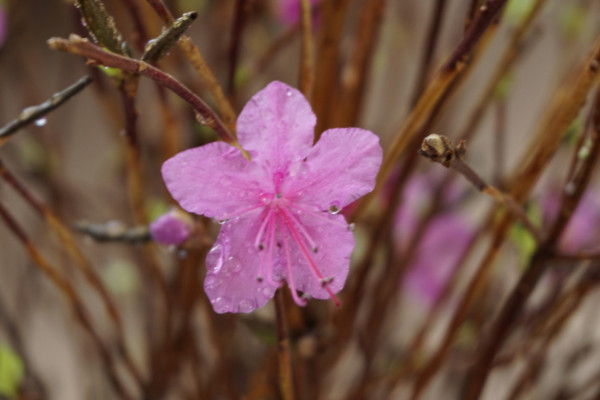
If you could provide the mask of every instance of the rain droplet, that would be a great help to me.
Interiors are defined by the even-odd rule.
[[[230,311],[230,300],[224,297],[218,297],[212,300],[210,300],[216,313],[222,313]]]
[[[214,276],[208,276],[205,278],[204,285],[205,289],[209,291],[214,290],[218,288],[222,285],[222,281],[218,278]]]
[[[354,231],[355,229],[355,223],[350,223],[348,226],[348,230],[350,231]]]
[[[229,221],[228,219],[223,219],[225,220],[217,220],[217,223],[220,225],[222,225]]]
[[[245,299],[240,301],[239,306],[239,311],[244,313],[248,313],[254,310],[256,307],[254,300],[249,299]]]
[[[336,204],[331,204],[328,210],[330,212],[328,213],[334,214],[334,215],[339,213],[340,211],[340,209],[338,205]]]
[[[48,120],[44,117],[39,119],[38,119],[33,123],[38,127],[42,127],[46,125],[47,121]]]
[[[234,273],[238,273],[242,270],[242,265],[239,260],[232,256],[230,256],[227,260],[226,265],[227,263],[227,268],[230,272]]]
[[[290,91],[289,88],[286,92],[286,96],[291,97],[292,95],[291,89]]]
[[[267,286],[263,288],[259,288],[260,293],[266,298],[270,298],[272,297],[274,293],[274,289],[268,286]]]

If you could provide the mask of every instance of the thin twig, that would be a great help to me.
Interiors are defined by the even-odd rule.
[[[104,370],[108,375],[109,380],[118,395],[123,399],[133,399],[133,397],[128,391],[119,377],[113,358],[95,330],[79,296],[69,281],[55,268],[44,257],[5,207],[0,202],[0,215],[14,235],[18,238],[25,248],[34,264],[38,267],[63,294],[68,299],[77,319],[96,346],[99,352],[101,359],[105,366]]]
[[[41,118],[61,105],[84,89],[88,85],[93,81],[89,76],[85,76],[70,86],[63,90],[52,95],[50,99],[36,106],[27,107],[20,113],[18,117],[0,129],[0,145],[4,142],[5,138],[9,136],[24,127]]]
[[[591,114],[592,121],[590,133],[591,149],[588,157],[580,161],[580,166],[566,185],[558,218],[554,223],[546,240],[540,246],[532,258],[528,267],[495,318],[490,334],[484,341],[476,360],[468,374],[469,382],[466,399],[473,400],[479,398],[491,369],[494,357],[505,341],[516,319],[520,314],[527,300],[547,267],[547,260],[551,257],[552,251],[569,221],[589,182],[593,170],[600,156],[600,91],[597,91]],[[600,57],[600,50],[598,50],[598,57]],[[577,150],[574,157],[578,157]],[[596,73],[598,68],[596,61]]]
[[[230,103],[225,95],[214,74],[207,64],[199,50],[193,43],[190,37],[184,34],[178,44],[180,48],[184,53],[194,68],[206,84],[208,89],[215,101],[225,124],[231,132],[235,132],[236,115]],[[146,0],[163,21],[166,26],[170,26],[174,19],[172,15],[165,5],[162,0]]]
[[[421,149],[419,150],[419,154],[435,162],[439,162],[446,167],[454,170],[463,176],[481,192],[490,196],[509,210],[530,232],[534,237],[538,243],[541,242],[541,233],[531,222],[520,204],[515,201],[510,195],[503,192],[483,180],[469,165],[464,162],[464,155],[466,151],[466,145],[464,141],[460,141],[456,148],[452,148],[450,141],[447,137],[435,134],[431,134],[424,139]]]
[[[287,325],[284,309],[283,291],[277,290],[274,300],[275,304],[277,337],[277,341],[279,360],[279,382],[281,395],[284,400],[294,400],[295,396],[294,395],[292,369],[289,338],[288,334]]]
[[[148,228],[145,226],[139,226],[131,228],[127,228],[121,221],[110,221],[106,223],[93,223],[86,221],[79,221],[74,226],[75,229],[84,234],[99,242],[121,242],[137,244],[149,241],[151,238]]]
[[[145,76],[168,88],[191,105],[198,114],[201,123],[210,127],[225,141],[231,143],[235,142],[234,136],[227,129],[212,109],[190,90],[171,76],[145,62],[124,57],[117,54],[106,51],[93,44],[88,40],[75,35],[70,35],[69,39],[55,38],[48,39],[49,46],[53,49],[83,56],[89,58],[102,65],[120,69],[126,72]]]
[[[300,65],[299,88],[306,98],[311,102],[314,82],[314,64],[312,28],[312,17],[311,6],[309,0],[301,0],[299,4],[301,20],[301,61]]]
[[[99,295],[106,311],[117,332],[117,345],[119,353],[123,359],[129,371],[140,386],[143,384],[141,373],[134,363],[125,346],[124,330],[121,316],[116,306],[99,277],[90,264],[77,245],[69,229],[64,225],[56,214],[44,203],[36,199],[33,195],[6,167],[0,158],[0,174],[4,180],[16,190],[34,210],[43,217],[48,225],[56,235],[71,258],[75,260],[76,264],[81,270],[85,278],[92,287]]]
[[[239,60],[240,50],[243,38],[242,34],[246,21],[247,15],[249,11],[250,1],[248,0],[235,0],[234,15],[232,26],[231,40],[229,48],[229,66],[227,86],[227,92],[230,97],[234,99],[235,97],[235,77],[237,70]]]

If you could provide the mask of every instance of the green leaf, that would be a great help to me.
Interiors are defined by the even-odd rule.
[[[528,263],[533,254],[537,248],[537,244],[535,238],[523,224],[517,221],[511,228],[509,235],[510,240],[512,241],[517,248],[521,265],[524,266]],[[536,204],[532,204],[527,207],[526,215],[534,226],[538,227],[541,225],[542,215],[540,207]]]
[[[10,398],[15,397],[24,375],[24,364],[19,355],[11,349],[8,345],[0,344],[0,396],[4,396]]]
[[[505,8],[504,15],[504,19],[516,25],[522,24],[532,11],[536,0],[510,0],[507,4]]]

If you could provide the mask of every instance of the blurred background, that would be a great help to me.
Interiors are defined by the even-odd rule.
[[[180,245],[164,245],[148,238],[147,225],[176,206],[166,191],[159,171],[163,161],[177,152],[219,139],[211,129],[199,124],[190,105],[143,77],[135,97],[137,142],[131,141],[120,74],[87,65],[82,57],[51,50],[46,43],[50,37],[87,36],[82,17],[71,0],[0,0],[0,126],[14,120],[24,108],[42,103],[83,76],[90,75],[94,81],[67,103],[1,142],[0,159],[5,172],[0,183],[0,202],[20,227],[0,222],[0,399],[280,399],[273,304],[249,314],[215,314],[203,291],[204,258],[218,232],[218,224],[199,216],[183,218],[193,233]],[[382,189],[356,221],[353,207],[343,212],[355,222],[356,245],[347,286],[340,294],[342,309],[317,299],[301,310],[286,295],[295,395],[299,399],[410,399],[421,378],[421,399],[464,399],[468,373],[497,312],[536,252],[535,238],[518,222],[506,232],[490,271],[458,322],[444,354],[425,383],[422,376],[449,333],[449,327],[488,249],[499,214],[496,202],[441,165],[413,157],[419,145],[405,151]],[[559,88],[579,72],[600,33],[600,2],[592,0],[510,0],[475,50],[465,70],[426,121],[419,137],[435,132],[455,140],[468,137],[467,163],[487,182],[509,192],[532,139]],[[312,100],[321,131],[329,127],[358,126],[379,134],[385,153],[415,108],[416,100],[457,45],[480,4],[471,0],[325,0],[312,2],[315,82]],[[598,257],[552,259],[495,360],[482,399],[592,399],[600,393],[600,327],[597,309]],[[192,10],[199,14],[187,32],[208,64],[237,114],[253,94],[275,79],[297,87],[302,59],[298,0],[163,0],[175,17]],[[574,120],[524,205],[528,217],[544,234],[559,212],[561,193],[589,126],[590,99]],[[147,0],[103,1],[135,58],[142,55],[144,42],[161,34],[164,23]],[[556,248],[566,254],[598,250],[600,235],[600,182],[596,173]],[[218,106],[207,85],[178,47],[156,64],[191,89],[217,111]],[[54,218],[66,229],[84,260],[71,250]],[[34,206],[14,188],[14,181],[36,200]],[[498,77],[496,71],[512,51],[512,58]],[[142,198],[137,204],[132,186],[138,184]]]

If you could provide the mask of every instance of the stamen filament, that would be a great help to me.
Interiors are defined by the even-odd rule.
[[[267,226],[271,219],[273,212],[273,208],[270,208],[268,213],[267,214],[260,227],[254,243],[254,247],[260,250],[262,250],[261,245],[261,240],[262,242],[264,232]]]
[[[286,264],[288,276],[288,284],[294,300],[297,305],[301,306],[305,306],[307,303],[307,301],[299,296],[296,290],[295,284],[292,272],[291,263],[290,251],[288,242],[287,237],[283,235],[284,248],[286,259]],[[283,230],[284,221],[279,220],[280,225],[280,229]]]
[[[274,225],[276,223],[273,218],[270,218],[270,222],[267,227],[268,245],[267,273],[267,281],[271,286],[276,287],[280,287],[282,283],[275,282],[273,278],[273,252],[275,237],[275,229]]]
[[[256,205],[244,209],[238,210],[224,216],[219,216],[218,221],[226,221],[230,219],[243,216],[249,213],[250,212],[260,208],[264,208],[264,206],[262,205]]]
[[[281,210],[286,216],[289,219],[297,226],[300,232],[304,237],[308,243],[314,253],[317,251],[318,247],[316,243],[309,234],[301,223],[289,212],[283,208],[281,208]]]
[[[300,248],[301,251],[309,265],[315,277],[321,285],[328,293],[338,308],[342,304],[339,300],[331,290],[327,284],[323,287],[322,283],[328,281],[328,279],[324,277],[316,265],[314,261],[310,255],[308,251],[302,242],[300,236],[294,227],[291,221],[284,212],[282,215],[286,220],[285,224],[288,228]]]

